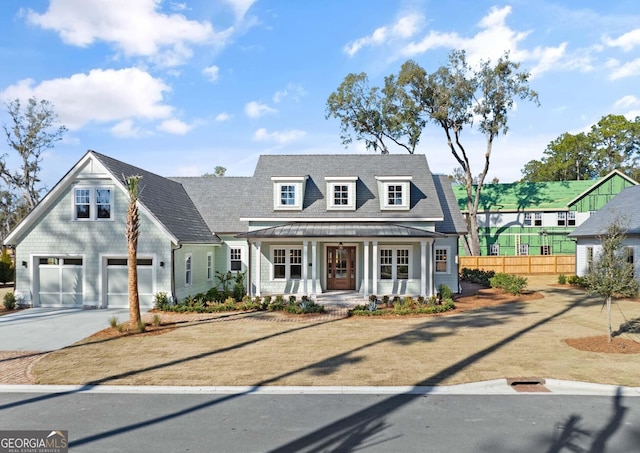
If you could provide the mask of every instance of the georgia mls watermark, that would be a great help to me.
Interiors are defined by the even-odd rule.
[[[68,453],[68,431],[52,430],[53,431],[35,430],[19,430],[14,431],[0,431],[0,453]]]

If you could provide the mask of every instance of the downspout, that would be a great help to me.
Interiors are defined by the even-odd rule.
[[[175,251],[181,249],[183,244],[179,243],[177,248],[172,247],[171,254],[171,296],[173,301],[177,303],[177,300],[175,290]]]

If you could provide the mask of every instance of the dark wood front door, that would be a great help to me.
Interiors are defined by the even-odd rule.
[[[355,290],[356,260],[356,247],[341,247],[331,246],[327,248],[327,290]]]

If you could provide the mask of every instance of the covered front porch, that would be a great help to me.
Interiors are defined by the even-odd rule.
[[[347,223],[296,222],[259,229],[239,235],[249,241],[248,291],[253,296],[261,296],[269,294],[286,294],[307,295],[315,299],[317,295],[333,291],[354,294],[365,300],[370,295],[394,295],[431,296],[436,294],[436,240],[448,240],[443,234],[414,227],[383,222]],[[438,266],[446,265],[450,270],[453,247],[447,247],[448,253],[438,253],[441,261]]]

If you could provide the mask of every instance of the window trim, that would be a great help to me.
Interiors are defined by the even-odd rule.
[[[115,193],[113,185],[106,185],[102,184],[96,185],[78,184],[73,187],[71,199],[72,208],[72,220],[80,222],[103,221],[114,221],[114,209]],[[109,217],[98,217],[98,190],[105,190],[109,191]],[[89,216],[86,218],[82,217],[78,217],[77,206],[79,205],[77,202],[77,191],[89,191],[89,202],[80,204],[89,206]],[[104,205],[106,203],[100,203]]]
[[[375,177],[378,182],[379,197],[381,210],[406,210],[410,209],[411,199],[411,184],[412,176],[377,176]],[[402,194],[402,202],[399,204],[389,204],[389,189],[396,186],[400,186]]]
[[[229,245],[227,249],[228,249],[227,256],[227,269],[233,273],[242,272],[245,267],[244,265],[243,258],[245,254],[242,246],[233,246]],[[237,270],[232,269],[232,262],[240,262],[240,269],[235,269]],[[239,251],[239,258],[233,258],[234,251]]]
[[[442,274],[440,275],[450,274],[451,270],[450,264],[451,260],[450,247],[448,246],[435,246],[434,249],[433,264],[434,262],[434,274]],[[439,250],[444,250],[446,259],[445,263],[446,265],[446,271],[438,271],[437,268],[438,261],[437,258]]]
[[[327,210],[356,210],[356,182],[359,177],[355,176],[353,177],[325,177],[326,184],[326,188]],[[347,204],[343,205],[339,205],[335,204],[335,189],[340,186],[347,186]]]
[[[557,214],[557,226],[562,226],[566,227],[567,225],[567,212],[565,211],[558,211]]]
[[[297,245],[285,245],[278,244],[270,246],[270,275],[271,281],[285,282],[290,281],[299,281],[303,280],[304,267],[302,247]],[[291,252],[292,250],[300,251],[300,278],[291,278]],[[275,256],[276,250],[284,250],[284,263],[275,264]],[[284,278],[275,278],[275,269],[276,265],[283,265],[285,270],[284,274]],[[293,264],[297,266],[297,263]]]
[[[186,253],[185,256],[185,275],[184,273],[185,281],[185,286],[192,286],[193,282],[193,260],[192,253]]]
[[[529,244],[521,243],[518,245],[518,249],[516,250],[517,254],[517,256],[529,256]],[[522,253],[523,249],[526,253]]]
[[[378,277],[381,282],[408,281],[413,280],[413,247],[410,245],[384,245],[379,247],[377,261],[376,265],[378,266]],[[408,274],[407,279],[397,279],[398,261],[398,250],[408,250]],[[391,251],[391,279],[382,279],[382,250]],[[384,263],[384,266],[388,266],[389,264]]]
[[[273,194],[274,210],[302,210],[303,206],[305,182],[309,178],[306,176],[301,177],[272,177],[273,185]],[[282,204],[282,187],[293,186],[294,194],[294,204],[288,205]]]
[[[534,215],[534,226],[539,227],[539,226],[543,226],[543,216],[542,212],[535,212]]]
[[[214,273],[213,268],[213,252],[207,252],[206,260],[207,268],[206,266],[207,272],[207,281],[212,281]]]

